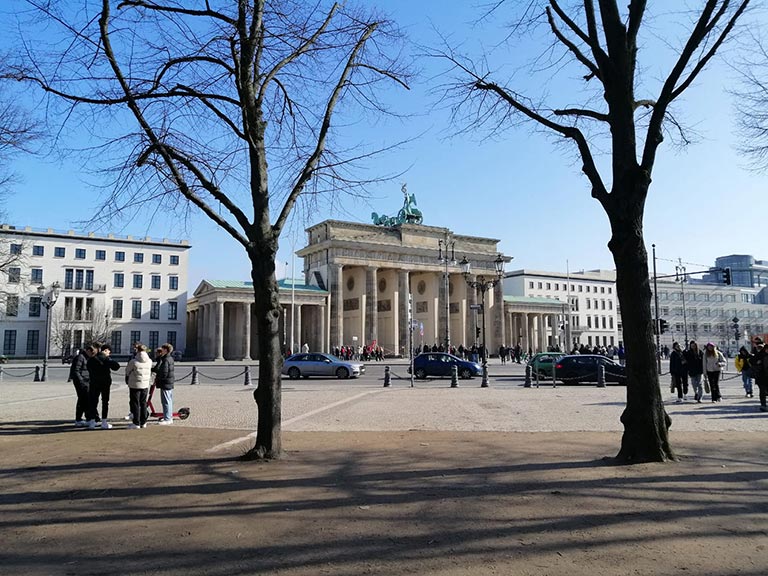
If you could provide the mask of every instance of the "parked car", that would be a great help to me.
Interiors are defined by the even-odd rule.
[[[334,377],[344,379],[357,377],[365,373],[365,365],[361,363],[342,360],[332,355],[321,353],[301,353],[292,355],[285,359],[282,374],[288,376],[292,379],[307,378],[311,376]]]
[[[421,354],[414,359],[413,366],[414,374],[416,378],[422,379],[428,376],[451,376],[453,366],[457,367],[459,377],[464,378],[469,378],[482,375],[482,368],[480,364],[473,362],[463,360],[453,355],[446,353],[429,352]],[[410,373],[410,366],[407,371]]]
[[[538,373],[540,377],[551,378],[552,376],[554,363],[566,355],[562,353],[556,353],[549,352],[545,353],[536,353],[526,364],[532,367],[532,372],[534,376]]]
[[[605,369],[605,381],[621,384],[626,384],[626,378],[625,367],[615,362],[611,359],[600,355],[585,355],[571,355],[560,358],[555,364],[556,379],[564,383],[597,382],[598,366],[603,365]]]

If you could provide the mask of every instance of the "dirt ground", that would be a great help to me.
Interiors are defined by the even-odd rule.
[[[768,448],[763,433],[721,432],[675,434],[672,439],[682,460],[678,463],[614,467],[602,460],[618,451],[618,433],[478,433],[435,432],[285,433],[286,459],[266,464],[237,462],[242,446],[211,453],[205,449],[243,435],[243,431],[161,427],[143,430],[81,431],[62,421],[0,424],[0,574],[9,575],[155,574],[229,576],[251,574],[304,575],[421,574],[448,575],[587,575],[660,574],[764,576],[768,571]]]

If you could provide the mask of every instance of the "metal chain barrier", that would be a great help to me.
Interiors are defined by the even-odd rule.
[[[22,374],[14,374],[9,371],[15,369],[11,368],[0,368],[0,372],[3,376],[7,376],[15,378],[23,378],[28,377],[35,374],[36,370],[34,369],[29,372],[26,372]]]
[[[174,379],[177,381],[182,381],[192,376],[193,372],[194,371],[190,371],[189,373],[182,377]]]
[[[235,375],[230,377],[226,377],[218,378],[205,375],[198,370],[198,376],[203,377],[216,381],[224,381],[233,380],[241,377],[245,374],[246,370],[244,369],[243,371]]]

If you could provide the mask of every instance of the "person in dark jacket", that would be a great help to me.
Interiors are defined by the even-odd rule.
[[[88,427],[95,430],[98,413],[99,398],[101,398],[101,428],[111,430],[112,426],[108,421],[110,390],[112,382],[111,371],[117,371],[120,367],[118,363],[110,358],[112,348],[107,344],[95,344],[91,345],[92,356],[88,359],[87,366],[90,378],[89,397],[89,408],[90,414]]]
[[[87,367],[87,362],[91,355],[91,348],[78,350],[70,366],[69,378],[73,383],[77,395],[75,427],[84,427],[88,425],[87,419],[90,415],[89,404],[89,390],[90,376]]]
[[[173,424],[173,391],[175,378],[174,375],[174,361],[172,355],[173,347],[170,343],[166,343],[156,350],[156,363],[152,370],[155,374],[155,387],[161,391],[161,399],[163,407],[163,417],[158,424],[162,425],[169,425]]]
[[[688,387],[688,382],[687,361],[684,356],[683,352],[678,342],[674,342],[670,356],[669,364],[669,368],[673,384],[678,396],[677,402],[687,401]]]
[[[695,341],[690,341],[688,349],[684,353],[687,364],[687,370],[691,384],[694,390],[696,402],[701,403],[703,395],[702,382],[702,377],[704,369],[703,362],[703,353],[699,348]]]
[[[768,392],[768,352],[762,339],[757,336],[753,341],[754,349],[754,353],[751,359],[752,373],[759,390],[760,404],[760,410],[763,412],[768,412],[768,406],[767,402]]]

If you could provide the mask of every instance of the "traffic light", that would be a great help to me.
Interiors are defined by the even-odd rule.
[[[481,331],[480,326],[476,327],[476,338],[478,338],[480,337]]]
[[[723,283],[726,285],[732,285],[731,268],[729,267],[725,267],[723,270]]]
[[[668,323],[667,321],[663,319],[659,319],[659,329],[661,334],[665,333],[668,329]]]

